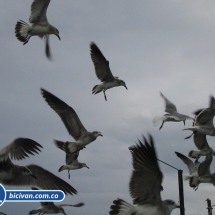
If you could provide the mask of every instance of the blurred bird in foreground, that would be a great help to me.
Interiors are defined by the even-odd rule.
[[[33,140],[26,138],[16,138],[13,142],[9,144],[0,151],[0,183],[4,185],[15,186],[37,186],[43,189],[52,190],[62,190],[66,194],[77,194],[77,191],[69,184],[60,178],[56,176],[47,170],[37,165],[33,164],[26,166],[19,166],[12,163],[11,159],[20,160],[28,157],[28,154],[34,155],[34,153],[38,153],[42,147],[41,145]]]
[[[109,213],[111,215],[126,215],[130,214],[141,215],[145,214],[156,215],[170,215],[173,209],[181,207],[173,201],[168,199],[163,201],[161,197],[160,193],[162,189],[162,181],[163,175],[159,167],[153,141],[152,136],[149,136],[149,141],[143,136],[144,144],[139,140],[137,144],[134,146],[129,147],[132,155],[132,159],[133,169],[131,177],[129,184],[129,188],[130,194],[133,199],[134,206],[121,199],[114,200]]]

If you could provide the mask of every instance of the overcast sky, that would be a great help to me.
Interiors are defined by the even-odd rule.
[[[130,152],[127,148],[144,135],[150,134],[154,137],[158,158],[184,171],[184,175],[188,174],[186,166],[175,155],[175,151],[188,155],[188,151],[196,149],[193,143],[193,139],[183,140],[192,132],[182,131],[184,127],[183,122],[176,123],[167,122],[159,132],[159,127],[152,126],[152,120],[155,116],[164,115],[164,104],[159,91],[175,104],[179,112],[191,116],[196,109],[207,107],[209,94],[214,94],[215,84],[215,2],[211,0],[206,1],[190,0],[137,1],[113,0],[106,1],[96,0],[83,1],[59,0],[52,0],[47,11],[48,21],[60,31],[61,42],[56,36],[51,35],[50,40],[51,50],[55,60],[51,63],[46,57],[44,51],[44,41],[33,36],[25,46],[15,38],[14,30],[17,20],[29,21],[31,0],[8,0],[0,2],[0,53],[1,57],[0,70],[0,115],[1,149],[18,137],[25,137],[33,139],[45,147],[40,154],[18,162],[13,162],[19,165],[37,164],[41,165],[68,182],[79,192],[77,196],[66,196],[64,203],[76,203],[82,200],[86,205],[81,208],[65,207],[66,214],[83,215],[107,215],[113,199],[120,198],[132,203],[128,188],[129,181],[132,169]],[[40,93],[41,87],[49,91],[74,108],[85,127],[90,131],[96,130],[101,131],[103,135],[80,152],[79,161],[87,164],[90,168],[70,171],[72,178],[68,179],[67,171],[58,172],[59,167],[65,163],[65,153],[53,145],[53,139],[65,141],[73,141],[59,117],[46,103]],[[118,87],[106,91],[108,102],[104,100],[103,93],[92,95],[91,90],[95,85],[100,83],[95,74],[93,64],[90,56],[89,45],[92,40],[96,43],[105,56],[109,60],[112,73],[125,81],[128,91],[123,87]],[[201,184],[196,192],[189,186],[188,181],[184,181],[186,215],[202,215],[207,213],[205,199],[210,198],[215,205],[215,187],[210,184]],[[177,171],[160,163],[160,167],[164,175],[162,198],[174,199],[178,203],[178,190]],[[4,203],[0,210],[8,215],[27,214],[31,210],[39,207],[40,203]],[[210,137],[207,142],[214,147],[214,137]],[[192,121],[186,121],[186,127],[192,126]],[[171,214],[176,215],[180,213],[177,208]],[[210,171],[215,172],[215,167],[212,163]],[[17,189],[9,186],[5,189]]]

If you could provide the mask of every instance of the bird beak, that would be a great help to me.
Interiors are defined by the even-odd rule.
[[[57,36],[60,41],[61,39],[59,35],[55,35]]]
[[[35,179],[37,179],[37,177],[35,175],[31,174],[29,175],[31,176]]]
[[[86,165],[85,167],[89,169],[90,168]]]
[[[103,138],[103,136],[100,132],[99,136],[102,136]]]
[[[125,84],[124,87],[128,90],[127,86]]]

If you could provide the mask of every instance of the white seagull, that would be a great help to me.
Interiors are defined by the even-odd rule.
[[[17,22],[16,26],[15,27],[15,32],[16,36],[19,41],[23,42],[24,46],[29,40],[31,36],[38,36],[41,38],[45,38],[45,49],[46,55],[48,59],[51,59],[52,57],[49,44],[49,35],[52,34],[56,35],[59,39],[60,40],[59,32],[58,29],[53,26],[48,22],[46,14],[47,9],[50,2],[50,0],[34,0],[31,6],[31,14],[29,20],[30,23],[32,23],[32,26],[21,20]]]
[[[168,113],[162,116],[156,116],[153,120],[153,125],[156,126],[160,124],[162,121],[161,127],[160,125],[159,131],[163,126],[164,122],[170,121],[174,122],[178,122],[183,121],[184,125],[185,125],[186,118],[187,119],[194,119],[186,115],[178,113],[175,105],[171,102],[160,92],[161,97],[164,99],[165,105],[165,112],[167,112]]]
[[[42,167],[33,164],[26,166],[19,166],[12,163],[11,159],[20,160],[28,157],[28,154],[35,155],[33,154],[38,152],[42,146],[38,143],[30,139],[24,138],[18,138],[10,144],[3,148],[0,152],[0,183],[4,185],[15,186],[37,186],[43,189],[54,190],[62,190],[66,194],[77,194],[77,191],[69,184]]]
[[[74,138],[76,142],[65,142],[64,145],[64,150],[68,153],[73,153],[82,149],[87,145],[96,140],[98,136],[104,136],[98,131],[88,132],[81,122],[78,116],[73,108],[69,106],[64,102],[54,95],[47,91],[41,88],[41,92],[44,98],[49,105],[60,117],[68,131],[70,135]]]
[[[193,133],[193,137],[194,143],[199,150],[200,151],[196,151],[192,150],[189,152],[189,157],[194,158],[199,158],[201,156],[205,156],[209,154],[215,156],[215,152],[209,145],[206,138],[206,135],[200,134],[202,133],[194,132]]]
[[[197,111],[197,114],[195,113],[193,113],[197,115],[194,122],[193,125],[193,127],[182,129],[185,130],[190,130],[194,132],[198,132],[204,135],[206,135],[215,136],[215,128],[213,123],[213,119],[215,114],[215,99],[211,94],[209,97],[209,107],[204,109],[201,110],[203,111]],[[192,136],[192,133],[190,136],[186,138],[186,139]]]
[[[178,152],[175,152],[175,153],[187,166],[189,172],[189,176],[185,176],[184,179],[187,180],[191,178],[193,176],[197,176],[197,174],[198,176],[197,169],[200,164],[200,163],[197,158],[195,161],[194,163],[191,159],[190,159],[184,155]]]
[[[110,69],[109,65],[109,61],[106,60],[106,59],[100,50],[94,42],[93,41],[90,45],[90,50],[91,58],[93,62],[95,68],[95,72],[98,79],[100,79],[103,83],[99,85],[95,85],[92,90],[92,93],[95,94],[99,93],[102,91],[103,91],[106,102],[107,100],[107,98],[105,92],[106,90],[114,87],[123,86],[127,89],[127,87],[124,81],[119,79],[118,77],[114,76],[113,75]]]
[[[188,180],[189,178],[189,184],[195,191],[197,190],[200,183],[212,183],[215,187],[215,173],[211,174],[210,170],[210,166],[213,158],[212,157],[212,156],[208,154],[205,159],[205,160],[200,163],[198,162],[198,158],[195,163],[195,164],[188,158],[185,156],[177,152],[176,153],[176,154],[187,166],[190,173],[190,176],[185,176],[185,180]]]
[[[159,167],[152,137],[150,135],[148,142],[144,136],[144,144],[140,141],[136,145],[129,148],[131,152],[132,156],[133,164],[133,169],[131,177],[129,184],[129,188],[130,194],[133,199],[134,206],[121,199],[114,200],[109,213],[111,215],[141,215],[145,214],[150,215],[170,215],[173,209],[181,207],[173,201],[169,199],[162,201],[160,193],[162,189],[162,181],[163,175]]]
[[[64,151],[66,154],[66,165],[62,165],[59,169],[58,172],[60,172],[64,170],[68,170],[68,176],[70,179],[70,175],[69,171],[71,170],[75,170],[80,169],[84,167],[88,168],[89,170],[89,168],[85,163],[81,163],[78,161],[79,151],[75,151],[77,152],[67,154],[64,148],[64,142],[56,140],[54,140],[55,145],[60,149]]]
[[[53,203],[55,202],[40,202],[41,206],[42,207],[33,210],[29,212],[29,215],[34,214],[38,214],[36,213],[43,214],[51,214],[64,213],[62,214],[66,215],[65,210],[64,212],[63,206],[81,207],[85,204],[82,202],[72,205],[70,204],[61,204],[57,205]],[[32,187],[32,190],[39,190],[35,187]]]

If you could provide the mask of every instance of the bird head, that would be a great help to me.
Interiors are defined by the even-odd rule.
[[[164,201],[169,209],[170,211],[170,213],[173,209],[177,208],[180,208],[180,206],[181,205],[177,204],[172,200],[167,199],[167,200]]]
[[[54,33],[58,38],[60,41],[61,39],[59,35],[59,30],[56,28],[54,28]]]
[[[104,136],[100,133],[102,132],[96,131],[94,131],[93,134],[96,138],[99,136]]]
[[[82,167],[85,167],[89,169],[89,167],[84,163],[82,163]]]
[[[125,82],[122,80],[120,80],[120,86],[124,86],[128,91],[128,89]]]

